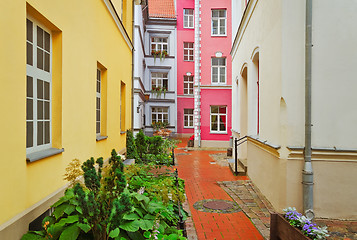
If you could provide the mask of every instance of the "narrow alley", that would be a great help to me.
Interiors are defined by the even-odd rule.
[[[177,169],[178,167],[179,177],[185,180],[186,193],[190,209],[198,239],[218,239],[264,239],[251,221],[240,208],[234,212],[224,213],[224,210],[215,210],[208,212],[210,210],[202,206],[200,210],[195,209],[199,205],[200,201],[225,200],[238,206],[233,200],[217,182],[244,180],[250,180],[245,176],[233,176],[228,166],[221,166],[215,163],[210,154],[222,153],[222,151],[209,151],[193,150],[189,151],[184,148],[185,142],[178,145],[180,146],[175,150]]]

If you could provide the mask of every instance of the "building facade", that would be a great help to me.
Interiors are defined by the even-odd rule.
[[[312,196],[313,211],[316,217],[340,219],[357,219],[357,191],[354,185],[357,181],[357,150],[354,137],[357,133],[356,123],[357,117],[353,104],[357,101],[357,97],[353,90],[357,88],[357,83],[353,80],[356,73],[355,45],[357,38],[357,32],[352,29],[351,22],[357,19],[354,10],[357,6],[354,1],[348,1],[343,4],[330,0],[314,0],[312,6],[312,29],[311,64],[307,64],[305,47],[310,45],[305,42],[306,16],[306,1],[272,1],[250,0],[248,4],[244,1],[235,1],[233,12],[240,12],[241,16],[238,23],[234,23],[236,35],[231,52],[232,57],[233,71],[232,103],[233,107],[233,133],[235,138],[247,136],[247,141],[238,148],[240,158],[247,161],[248,175],[278,211],[290,206],[296,207],[299,211],[303,211],[304,198],[308,196],[303,192],[305,181],[303,177],[307,149],[305,143],[309,136],[305,134],[305,121],[306,113],[305,96],[306,66],[311,66],[311,135],[312,151],[311,162],[312,169],[309,173],[313,180],[312,186],[313,192]]]
[[[148,136],[154,133],[153,123],[162,122],[173,132],[177,131],[176,123],[177,115],[177,99],[176,88],[177,84],[176,59],[176,14],[174,0],[149,0],[146,2],[142,0],[142,6],[137,8],[136,27],[137,31],[136,46],[137,57],[135,61],[135,76],[136,81],[135,88],[136,95],[135,104],[137,111],[134,118],[136,125],[134,129],[137,133],[142,128]]]
[[[194,134],[194,0],[183,0],[176,2],[177,16],[177,65],[178,63],[177,72],[177,133],[181,136],[187,137]]]
[[[131,41],[132,29],[132,2],[116,0],[91,1],[86,3],[63,0],[59,1],[30,0],[28,1],[2,1],[0,5],[0,24],[2,31],[10,33],[2,41],[0,61],[2,65],[1,78],[1,107],[7,114],[0,120],[2,133],[7,137],[1,139],[1,163],[4,170],[1,176],[0,187],[2,195],[0,202],[1,213],[0,218],[0,239],[19,239],[29,228],[29,224],[42,214],[48,212],[50,206],[62,196],[68,184],[62,179],[69,162],[76,158],[84,161],[91,157],[109,157],[113,148],[120,152],[125,152],[125,131],[131,127],[132,52],[133,46]]]
[[[231,63],[230,48],[232,40],[231,37],[231,1],[225,1],[186,0],[177,2],[178,20],[178,59],[177,57],[178,65],[178,133],[182,135],[195,135],[195,146],[202,147],[228,147],[231,134]]]

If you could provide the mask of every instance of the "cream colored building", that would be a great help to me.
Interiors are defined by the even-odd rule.
[[[91,157],[109,157],[112,148],[120,152],[125,152],[126,130],[131,128],[132,50],[132,1],[124,0],[106,0],[84,1],[60,0],[1,0],[0,5],[0,84],[0,100],[1,112],[0,127],[2,135],[0,142],[0,162],[1,166],[0,185],[0,240],[18,240],[29,228],[29,224],[44,213],[48,213],[50,206],[62,196],[68,184],[62,179],[70,160],[77,158],[83,162]]]
[[[293,0],[250,0],[246,6],[244,0],[233,0],[234,11],[239,16],[233,24],[233,32],[237,32],[231,51],[233,66],[232,102],[233,116],[232,126],[235,138],[249,136],[247,142],[239,146],[239,157],[247,161],[248,175],[278,211],[289,206],[296,207],[301,213],[303,209],[303,196],[302,173],[304,162],[305,130],[305,22],[306,2]],[[341,1],[331,0],[313,0],[312,11],[312,102],[312,139],[313,195],[313,206],[315,217],[343,219],[357,219],[357,115],[356,106],[357,100],[357,46],[356,14],[357,2],[352,0]]]

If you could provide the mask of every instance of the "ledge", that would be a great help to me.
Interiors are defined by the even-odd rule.
[[[312,147],[311,149],[314,151],[325,151],[342,152],[357,152],[357,149],[342,149],[334,147],[335,148],[327,147]],[[303,151],[305,148],[301,146],[288,146],[286,147],[290,150],[300,151]]]
[[[101,136],[96,136],[96,141],[100,141],[108,138],[108,136],[103,136],[99,135]]]
[[[277,150],[281,148],[281,146],[279,145],[275,145],[268,142],[267,141],[267,140],[264,141],[260,139],[256,136],[248,136],[248,137],[257,141],[261,143]]]
[[[127,132],[125,131],[121,131],[120,134],[125,134]]]
[[[48,149],[32,153],[26,155],[26,161],[30,162],[34,162],[38,160],[53,156],[61,153],[64,152],[64,148],[60,149],[55,148],[52,148]]]
[[[171,69],[171,66],[148,66],[148,69]]]

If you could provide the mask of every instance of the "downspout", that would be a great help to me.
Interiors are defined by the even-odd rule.
[[[311,94],[311,69],[312,61],[311,63],[312,41],[312,0],[306,0],[306,15],[305,50],[305,138],[304,163],[304,167],[302,172],[303,196],[303,209],[305,216],[309,219],[314,219],[313,202],[313,172],[311,160],[312,151],[311,146]]]
[[[194,69],[195,72],[194,77],[194,85],[196,85],[196,89],[194,89],[194,132],[195,144],[197,143],[199,148],[201,145],[201,114],[200,91],[200,20],[199,22],[200,16],[200,0],[195,0],[195,5],[194,12],[195,16],[194,21],[195,21],[194,32],[194,55],[195,53],[194,62],[195,62]]]
[[[131,131],[134,132],[134,57],[135,43],[134,38],[135,32],[134,34],[135,20],[135,15],[134,17],[135,11],[135,1],[132,1],[132,41],[133,45],[132,50],[132,79],[131,96],[131,104],[132,108],[131,117]]]

